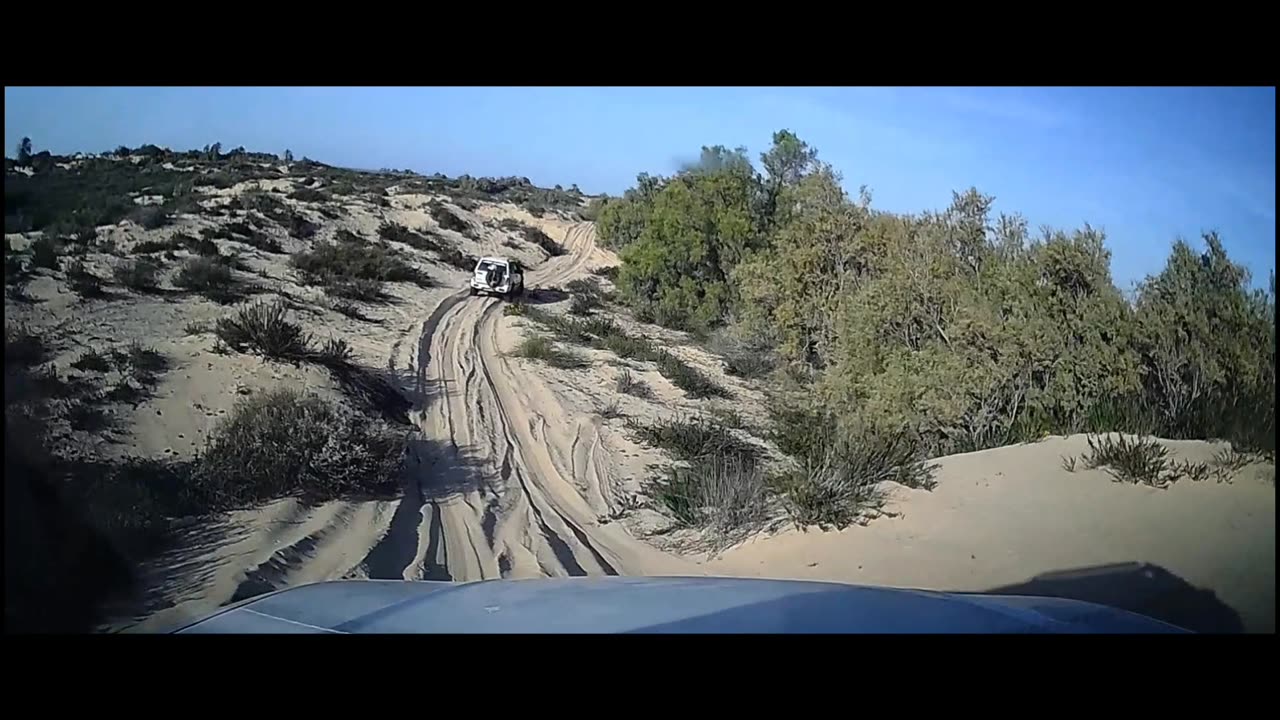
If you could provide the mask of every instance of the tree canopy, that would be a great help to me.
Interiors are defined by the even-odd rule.
[[[818,152],[788,130],[780,130],[755,169],[745,148],[704,147],[698,159],[669,178],[640,174],[634,187],[598,206],[598,235],[623,261],[617,280],[621,297],[641,318],[674,328],[731,335],[750,351],[778,359],[772,370],[808,404],[853,425],[915,432],[938,452],[974,449],[1038,437],[1047,432],[1142,430],[1174,437],[1225,437],[1254,448],[1274,449],[1274,272],[1269,293],[1250,290],[1248,271],[1228,258],[1217,234],[1207,234],[1203,252],[1182,240],[1175,242],[1164,270],[1141,283],[1134,298],[1128,300],[1112,280],[1105,235],[1089,225],[1070,231],[1047,229],[1033,239],[1020,215],[992,215],[994,198],[973,188],[954,193],[949,207],[939,212],[896,214],[875,210],[865,189],[850,198],[837,171],[819,160]]]

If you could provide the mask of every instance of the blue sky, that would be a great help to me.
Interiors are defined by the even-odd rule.
[[[778,128],[791,128],[843,173],[848,189],[868,184],[877,207],[899,212],[941,208],[949,203],[951,190],[973,186],[996,197],[996,210],[1022,212],[1032,224],[1071,228],[1088,222],[1107,231],[1116,280],[1122,287],[1160,268],[1175,236],[1198,240],[1203,230],[1218,229],[1231,256],[1249,266],[1261,286],[1275,263],[1275,88],[757,88],[557,87],[543,88],[185,88],[5,88],[5,144],[10,157],[21,136],[30,135],[36,148],[61,153],[154,143],[182,150],[220,141],[224,147],[283,152],[345,166],[410,168],[425,173],[527,176],[541,186],[578,184],[584,191],[618,193],[632,184],[637,172],[670,173],[705,145],[746,146],[755,160]]]

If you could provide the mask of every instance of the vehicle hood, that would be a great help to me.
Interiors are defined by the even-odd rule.
[[[1144,616],[1086,602],[1054,598],[937,592],[806,581],[700,577],[583,577],[484,581],[463,583],[362,580],[334,581],[298,586],[243,601],[176,631],[180,633],[862,633],[1178,633],[1186,630]]]

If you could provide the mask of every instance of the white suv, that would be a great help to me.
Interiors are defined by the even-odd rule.
[[[470,281],[470,294],[474,296],[481,293],[496,294],[508,298],[524,294],[523,270],[519,262],[501,257],[482,257],[478,261]]]

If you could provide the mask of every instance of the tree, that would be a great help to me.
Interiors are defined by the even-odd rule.
[[[32,143],[30,137],[23,137],[17,147],[17,154],[16,161],[19,166],[25,166],[30,164],[32,153]]]
[[[761,162],[766,173],[765,190],[761,197],[760,213],[764,218],[776,219],[778,197],[785,188],[796,186],[805,175],[818,169],[817,150],[810,147],[789,130],[781,130],[773,134],[773,146],[766,152],[761,154]]]

